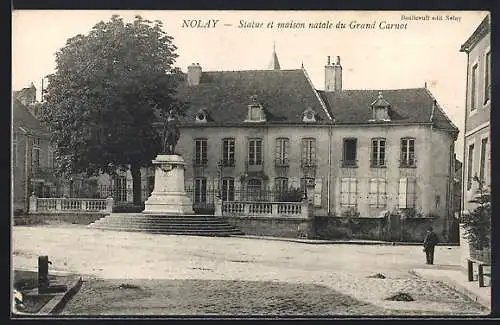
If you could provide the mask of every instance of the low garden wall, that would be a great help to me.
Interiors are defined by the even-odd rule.
[[[312,220],[302,218],[286,217],[273,217],[251,216],[246,217],[236,216],[223,216],[224,221],[238,228],[246,235],[266,236],[292,238],[308,238],[312,237]]]
[[[376,240],[390,241],[411,242],[422,242],[425,236],[426,231],[431,225],[440,238],[440,242],[446,242],[440,235],[443,226],[436,222],[436,218],[430,217],[426,217],[399,219],[395,216],[381,217],[360,217],[348,218],[329,216],[315,216],[313,224],[314,232],[317,239],[353,239]]]
[[[95,212],[66,212],[62,213],[30,213],[32,214],[14,216],[14,225],[29,225],[42,224],[50,222],[62,222],[66,223],[87,225],[107,215],[109,213]]]

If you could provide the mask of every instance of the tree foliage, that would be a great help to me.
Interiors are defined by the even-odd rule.
[[[483,181],[476,176],[475,175],[474,180],[478,185],[474,197],[468,202],[475,204],[475,208],[470,212],[464,215],[462,222],[464,226],[465,236],[474,247],[478,249],[489,247],[491,236],[491,196],[489,190],[484,185]]]
[[[164,32],[160,21],[148,21],[137,15],[132,22],[125,23],[121,17],[115,15],[107,22],[98,22],[87,35],[77,35],[67,40],[66,45],[56,53],[56,72],[48,77],[49,82],[44,99],[44,103],[40,118],[50,131],[51,141],[56,147],[56,164],[61,173],[68,174],[84,173],[88,175],[96,175],[101,172],[113,174],[120,168],[131,168],[134,182],[134,202],[138,201],[136,189],[140,189],[140,170],[137,178],[137,173],[140,167],[148,164],[160,150],[160,139],[157,130],[152,127],[159,115],[164,115],[172,109],[175,114],[182,115],[184,106],[175,99],[175,88],[180,77],[179,70],[174,67],[176,46],[172,43],[173,38]]]

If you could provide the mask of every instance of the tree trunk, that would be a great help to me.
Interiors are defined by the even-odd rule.
[[[142,203],[141,190],[142,185],[141,182],[141,174],[140,165],[138,164],[132,164],[131,167],[132,182],[133,190],[133,201],[134,205],[141,205]]]

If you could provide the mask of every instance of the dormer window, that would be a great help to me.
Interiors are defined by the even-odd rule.
[[[309,108],[303,112],[302,118],[303,122],[316,122],[316,113],[313,109]]]
[[[256,95],[250,97],[250,104],[248,105],[248,109],[247,118],[244,122],[265,122],[266,120],[264,111],[262,105],[258,102],[257,97]]]
[[[372,119],[369,121],[390,121],[390,113],[391,105],[388,101],[383,98],[382,92],[379,92],[378,97],[371,105],[372,111]]]
[[[195,122],[198,123],[206,123],[207,121],[207,112],[205,110],[201,109],[195,115]]]

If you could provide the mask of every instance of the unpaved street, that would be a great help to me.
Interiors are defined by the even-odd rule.
[[[266,281],[286,283],[305,286],[314,285],[326,287],[364,303],[369,303],[383,309],[432,314],[477,314],[482,312],[475,303],[438,282],[419,279],[409,274],[408,270],[414,267],[424,267],[425,258],[419,246],[345,245],[321,245],[239,238],[218,238],[179,236],[170,236],[96,230],[78,226],[40,226],[34,227],[18,226],[13,228],[13,267],[36,269],[38,255],[48,255],[52,263],[51,270],[72,272],[84,275],[88,279],[161,279],[180,280],[185,279],[208,280]],[[430,267],[455,268],[459,255],[458,248],[436,247],[436,265]],[[414,296],[415,301],[406,302],[384,300],[389,296],[401,291]],[[366,278],[377,273],[382,273],[386,279]]]

